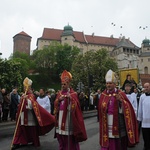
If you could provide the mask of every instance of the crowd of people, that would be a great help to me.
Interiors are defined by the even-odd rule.
[[[11,121],[16,121],[16,115],[20,101],[21,95],[22,97],[23,92],[19,93],[17,88],[13,88],[11,92],[7,92],[7,89],[3,88],[1,89],[0,87],[0,123],[2,122],[6,122],[10,120]],[[53,114],[54,108],[54,101],[56,97],[56,95],[55,91],[51,91],[47,90],[47,91],[43,88],[42,88],[38,90],[40,91],[34,91],[32,88],[32,91],[35,96],[38,103],[50,113]]]
[[[21,96],[22,96],[23,92],[19,93],[18,94],[18,90],[15,86],[15,88],[13,88],[11,92],[6,92],[8,91],[4,88],[0,89],[0,123],[3,122],[7,122],[8,120],[15,121],[16,119],[16,115]],[[40,88],[39,91],[34,91],[34,89],[32,89],[32,91],[38,103],[50,113],[53,114],[54,110],[54,102],[56,98],[58,92],[55,92],[55,90],[45,90],[44,88]],[[101,93],[101,91],[99,88],[96,93],[93,92],[89,95],[88,93],[86,94],[83,92],[78,93],[79,103],[80,101],[80,106],[82,111],[94,110],[98,108],[98,100]]]
[[[8,91],[4,88],[1,89],[0,87],[0,122],[4,121],[4,122],[8,120],[9,117],[12,120],[10,121],[15,121],[16,114],[20,98],[20,97],[17,92],[17,88],[15,88],[11,91],[13,92],[6,92]]]
[[[100,88],[94,93],[89,94],[85,94],[84,92],[77,93],[70,87],[70,83],[72,79],[72,75],[68,72],[65,69],[61,75],[61,90],[56,93],[55,92],[45,91],[43,87],[38,91],[33,91],[30,84],[30,86],[23,85],[29,90],[25,90],[22,94],[18,94],[16,87],[9,93],[6,92],[6,89],[0,89],[0,111],[1,121],[6,121],[10,117],[11,121],[16,121],[16,127],[13,138],[12,143],[12,150],[18,148],[22,145],[27,145],[32,142],[35,147],[40,146],[39,136],[45,134],[55,127],[55,135],[54,137],[58,140],[59,150],[80,150],[79,142],[85,141],[88,137],[87,136],[82,113],[83,111],[92,110],[97,110],[97,120],[99,123],[99,131],[100,135],[99,140],[101,150],[127,150],[127,147],[134,147],[139,142],[139,136],[142,130],[142,132],[144,143],[144,150],[150,150],[150,116],[149,118],[150,110],[150,103],[149,99],[150,93],[150,83],[144,83],[144,90],[141,91],[140,92],[135,83],[134,85],[127,81],[124,85],[123,89],[119,89],[116,85],[117,79],[114,72],[111,70],[108,71],[105,77],[106,83],[106,89],[102,92]],[[26,79],[27,83],[32,81]]]

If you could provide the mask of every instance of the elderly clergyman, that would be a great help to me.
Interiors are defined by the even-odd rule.
[[[116,87],[117,80],[116,75],[112,70],[109,70],[106,75],[105,77],[106,81],[106,90],[103,91],[100,98],[99,103],[98,110],[99,108],[99,113],[100,121],[99,119],[100,133],[100,142],[101,150],[127,150],[127,147],[135,145],[138,141],[138,130],[137,121],[134,110],[130,102],[126,96],[125,93],[120,90],[119,91]]]

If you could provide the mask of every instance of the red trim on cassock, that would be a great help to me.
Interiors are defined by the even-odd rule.
[[[42,107],[37,103],[35,96],[31,93],[27,93],[28,97],[28,99],[30,99],[32,103],[33,111],[37,120],[38,124],[37,127],[38,125],[38,133],[39,137],[41,135],[43,135],[47,133],[52,130],[55,125],[55,117],[48,112]],[[25,116],[26,117],[27,115],[26,114],[28,113],[28,109],[27,111],[26,106],[27,104],[26,99],[23,106],[22,112],[24,112]],[[17,121],[21,110],[20,111],[23,102],[24,100],[25,99],[22,99],[20,104],[19,105],[17,115]],[[16,134],[21,130],[19,130],[20,126],[19,124]]]
[[[114,94],[119,94],[120,95],[120,99],[122,102],[123,111],[124,115],[125,122],[127,135],[128,137],[128,142],[129,146],[132,146],[139,142],[138,129],[137,121],[134,110],[130,102],[126,96],[125,93],[119,90]],[[110,95],[108,94],[106,90],[101,94],[100,100],[98,101],[100,101],[98,109],[99,109],[100,123],[100,145],[104,147],[108,147],[109,145],[108,127],[107,116],[107,109],[108,103],[110,99]],[[116,97],[115,99],[114,106],[113,123],[112,134],[115,135],[119,136],[118,111],[117,103]],[[117,96],[115,95],[114,95],[114,97]]]
[[[74,136],[76,141],[79,142],[85,141],[87,138],[87,136],[84,123],[83,117],[79,102],[77,93],[72,89],[70,89],[70,93],[71,97],[70,102],[71,100],[71,115],[73,123],[72,122],[73,126],[73,134]],[[59,99],[62,94],[61,95],[61,91],[60,91],[57,96],[54,104],[54,112],[56,120],[57,120],[55,125],[56,127],[58,126],[59,104]],[[67,111],[69,110],[66,109],[68,105],[68,102],[64,102],[64,109],[65,107],[62,119],[62,122],[61,129],[64,129],[67,115]],[[68,101],[66,97],[65,101]]]

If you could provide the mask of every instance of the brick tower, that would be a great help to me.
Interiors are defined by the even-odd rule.
[[[14,44],[13,49],[13,53],[15,53],[17,51],[28,54],[29,56],[30,54],[30,47],[31,39],[32,37],[28,35],[28,34],[23,31],[17,34],[13,37]]]

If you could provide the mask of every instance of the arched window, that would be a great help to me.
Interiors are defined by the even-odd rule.
[[[148,67],[146,67],[148,66],[144,67],[144,73],[147,74],[148,74]]]

